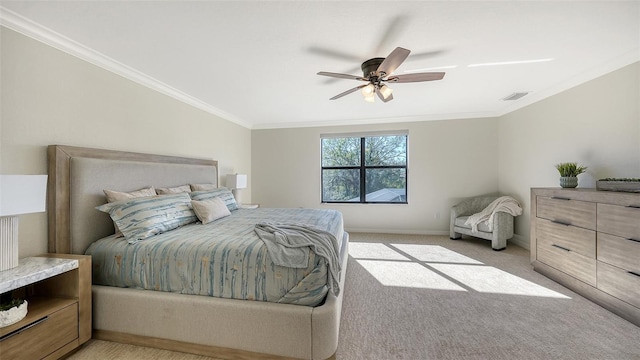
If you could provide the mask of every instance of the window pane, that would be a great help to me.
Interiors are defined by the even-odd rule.
[[[365,137],[365,166],[405,166],[407,161],[407,135],[400,135],[398,136],[385,136]]]
[[[366,193],[365,200],[368,202],[406,202],[406,169],[403,168],[399,169],[366,169]]]
[[[356,202],[360,202],[360,174],[358,169],[346,169],[342,170],[323,170],[323,179],[322,177],[323,187],[322,192],[323,202],[335,201]]]
[[[325,167],[350,166],[360,166],[360,138],[326,138],[322,140],[322,166]]]

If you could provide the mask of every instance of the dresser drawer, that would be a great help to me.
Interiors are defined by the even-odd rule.
[[[8,335],[0,341],[0,350],[3,360],[18,359],[40,359],[46,356],[68,343],[78,338],[78,306],[76,302],[61,309],[47,316],[45,316],[33,322],[32,326],[24,328]]]
[[[598,204],[597,209],[597,229],[599,232],[603,232],[621,237],[640,241],[640,208],[606,204]]]
[[[596,203],[559,198],[542,197],[538,195],[537,200],[537,217],[542,218],[561,223],[593,230],[596,230]]]
[[[640,273],[634,274],[627,271],[607,264],[599,261],[597,264],[597,288],[611,295],[632,305],[640,308]]]
[[[536,233],[539,241],[547,245],[557,245],[587,257],[596,259],[596,233],[595,231],[569,225],[560,224],[544,219],[539,219],[536,223]]]
[[[596,286],[596,262],[595,258],[590,258],[573,251],[563,249],[550,242],[538,239],[537,248],[537,260],[578,279],[592,286]]]
[[[620,237],[598,232],[597,239],[597,260],[610,264],[623,269],[640,273],[640,242]]]

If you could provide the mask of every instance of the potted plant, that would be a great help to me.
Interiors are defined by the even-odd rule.
[[[560,174],[560,186],[564,188],[573,188],[577,187],[578,183],[577,176],[582,173],[586,171],[587,167],[582,166],[578,166],[576,162],[570,162],[566,163],[561,163],[554,165]]]
[[[26,316],[28,304],[26,300],[11,298],[10,300],[2,301],[0,303],[0,328],[8,326],[13,324],[21,320]]]

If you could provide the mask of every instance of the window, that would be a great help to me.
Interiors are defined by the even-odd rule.
[[[356,137],[352,136],[321,136],[322,172],[322,202],[327,203],[407,203],[407,133],[398,135],[376,135]]]

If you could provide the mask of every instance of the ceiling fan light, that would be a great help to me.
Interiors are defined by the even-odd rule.
[[[370,103],[374,103],[375,101],[375,97],[373,93],[370,95],[365,95],[364,98],[365,101]]]
[[[379,90],[385,100],[389,98],[392,95],[393,89],[385,85],[382,85]]]
[[[375,88],[373,84],[369,83],[369,84],[362,88],[362,93],[365,97],[369,96],[373,96],[374,92],[375,92]]]

